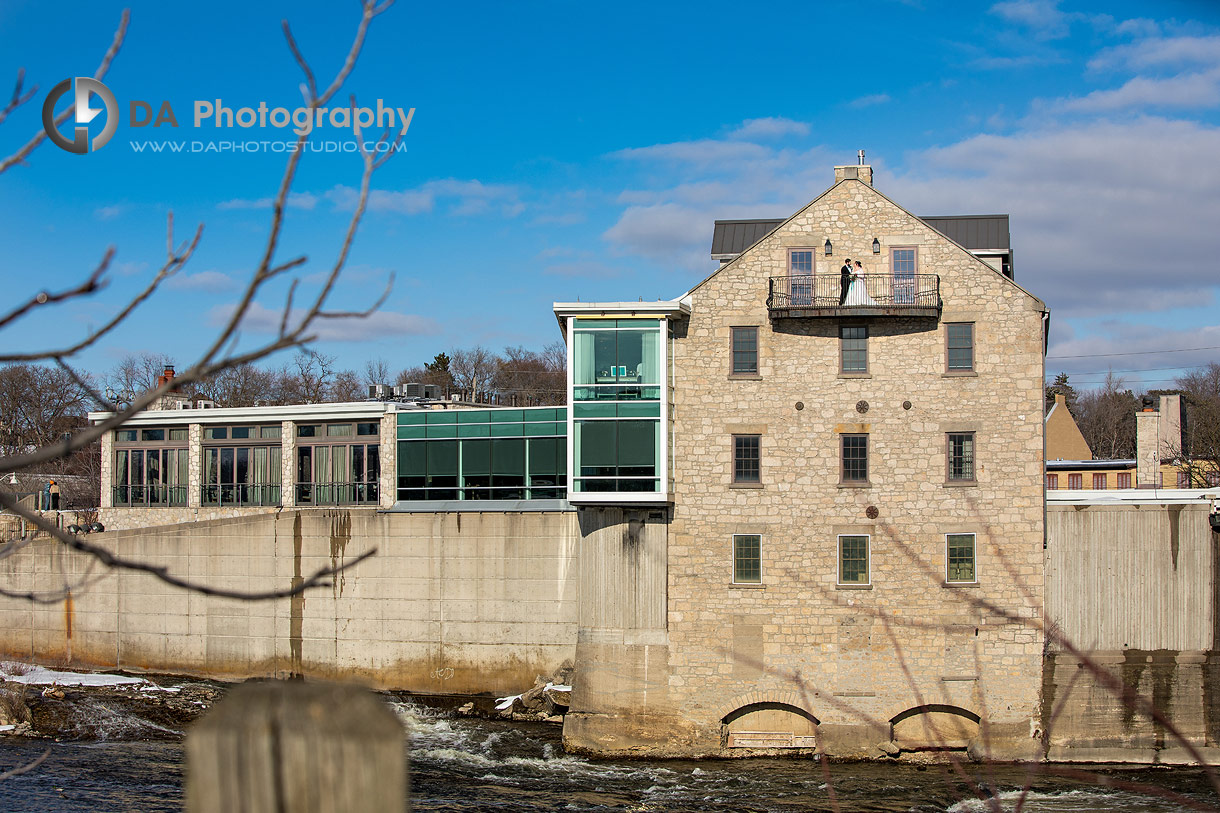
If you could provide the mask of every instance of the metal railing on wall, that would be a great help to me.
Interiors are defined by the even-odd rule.
[[[939,276],[932,274],[866,274],[858,276],[844,293],[840,274],[819,274],[771,277],[768,281],[767,307],[773,310],[799,309],[880,308],[939,308],[941,303],[939,291]]]

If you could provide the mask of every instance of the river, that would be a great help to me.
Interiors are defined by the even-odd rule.
[[[591,760],[563,754],[558,729],[548,725],[467,719],[399,699],[393,705],[410,732],[412,807],[418,811],[824,811],[991,811],[1167,811],[1220,808],[1220,797],[1211,791],[1200,768],[1136,769],[1089,767],[1109,788],[1087,779],[1057,774],[1080,770],[1080,766],[997,766],[963,765],[959,775],[951,765],[821,763],[815,760]],[[127,708],[97,703],[83,711],[90,722],[64,741],[0,739],[0,772],[28,762],[50,748],[50,756],[35,770],[0,782],[0,811],[176,811],[181,809],[184,776],[182,734]]]

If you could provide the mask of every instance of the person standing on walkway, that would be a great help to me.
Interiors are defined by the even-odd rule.
[[[839,305],[843,306],[846,302],[849,290],[853,277],[852,261],[849,258],[845,260],[841,270],[840,286],[841,290],[839,301]]]
[[[52,479],[49,484],[50,509],[55,511],[59,510],[60,500],[60,486]]]

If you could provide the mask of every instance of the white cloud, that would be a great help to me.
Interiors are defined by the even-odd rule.
[[[710,212],[673,203],[665,203],[647,206],[630,206],[615,224],[603,234],[603,239],[617,246],[619,250],[648,257],[662,263],[675,264],[688,268],[710,265],[709,250],[713,216]]]
[[[173,289],[207,292],[223,292],[231,289],[236,286],[236,281],[231,277],[221,272],[214,270],[205,270],[194,274],[179,274],[169,278],[165,285]]]
[[[1209,67],[1220,65],[1220,36],[1180,36],[1176,37],[1154,37],[1102,50],[1088,62],[1089,70],[1097,72],[1121,68],[1135,71],[1159,67],[1177,67],[1192,65]]]
[[[1061,99],[1051,103],[1051,109],[1071,112],[1094,113],[1131,109],[1166,108],[1189,109],[1203,109],[1220,104],[1220,68],[1204,73],[1189,73],[1163,79],[1135,77],[1116,89],[1094,91],[1082,97]]]
[[[771,153],[769,148],[748,142],[711,139],[696,140],[652,145],[647,147],[629,148],[611,153],[611,157],[626,160],[692,164],[698,166],[706,166],[711,164],[730,163],[759,159]]]
[[[1214,193],[1220,181],[1220,128],[1194,122],[1147,117],[1127,122],[1099,121],[1073,127],[1051,126],[1005,136],[983,135],[907,157],[911,172],[878,178],[878,188],[910,210],[923,214],[1005,212],[1011,215],[1017,280],[1062,317],[1080,317],[1118,311],[1156,311],[1208,303],[1217,287],[1216,258],[1220,251],[1214,224],[1220,221],[1220,202]]]
[[[109,205],[98,208],[94,210],[94,215],[97,219],[105,221],[114,219],[121,215],[125,208],[120,205]]]
[[[438,324],[431,318],[385,310],[379,310],[364,318],[319,319],[315,321],[307,333],[316,337],[318,341],[372,341],[394,336],[438,335],[441,331]],[[282,311],[270,309],[253,302],[239,328],[244,332],[263,334],[277,334],[281,325]],[[210,317],[212,324],[224,324],[233,313],[236,306],[231,304],[213,307]],[[294,308],[289,321],[291,326],[305,314],[303,310]]]
[[[1069,33],[1071,17],[1058,8],[1058,0],[1006,0],[991,6],[990,12],[999,16],[1009,22],[1029,28],[1038,39],[1053,39],[1065,37]]]
[[[519,198],[519,190],[516,186],[497,184],[486,184],[480,181],[450,178],[429,181],[417,187],[400,191],[382,190],[370,190],[368,208],[374,212],[389,212],[410,215],[432,212],[441,205],[449,215],[463,216],[480,215],[495,212],[512,219],[524,211],[525,205]],[[338,184],[323,195],[339,211],[352,211],[358,200],[358,189]]]
[[[275,201],[270,197],[256,199],[231,199],[217,204],[217,208],[221,210],[249,210],[270,209]],[[314,209],[318,201],[318,197],[311,193],[303,192],[290,192],[286,201],[287,208],[306,210]]]
[[[1119,319],[1102,321],[1090,334],[1069,333],[1056,338],[1057,329],[1052,328],[1052,341],[1048,351],[1047,374],[1066,372],[1081,383],[1081,388],[1093,388],[1110,370],[1127,381],[1125,385],[1134,389],[1167,387],[1185,370],[1198,368],[1216,360],[1218,351],[1209,348],[1220,346],[1220,325],[1206,325],[1197,328],[1185,329],[1137,323]]]
[[[729,133],[729,138],[744,140],[777,138],[790,135],[805,136],[810,132],[810,124],[782,117],[766,117],[744,120],[741,125]]]
[[[860,108],[887,103],[892,99],[888,94],[881,93],[879,94],[872,94],[859,97],[850,102],[849,106],[855,108]]]

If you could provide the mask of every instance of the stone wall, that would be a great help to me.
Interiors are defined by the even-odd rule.
[[[982,725],[996,755],[1021,756],[1036,752],[1042,648],[1043,436],[1042,303],[862,182],[842,182],[692,292],[690,324],[678,327],[672,342],[674,507],[668,532],[667,639],[666,666],[622,674],[623,684],[645,680],[664,693],[665,725],[644,726],[654,707],[642,709],[634,729],[650,736],[624,741],[626,749],[697,753],[721,751],[739,714],[780,710],[790,715],[792,743],[799,744],[810,719],[817,720],[822,749],[836,755],[878,755],[913,709],[946,709],[976,735]],[[837,317],[771,321],[766,304],[768,278],[786,273],[789,247],[814,247],[818,274],[836,274],[844,256],[863,259],[866,272],[886,273],[893,246],[917,246],[920,272],[940,274],[942,318],[884,317],[851,321],[868,324],[868,375],[840,376]],[[871,534],[871,584],[862,589],[837,585],[837,535]],[[967,587],[945,585],[945,533],[976,533],[978,584]],[[946,484],[946,431],[976,432],[977,484]],[[871,475],[867,487],[840,486],[840,433],[868,433]],[[761,487],[737,488],[731,482],[732,434],[761,434]],[[761,535],[763,580],[758,587],[732,584],[732,534]],[[944,322],[975,323],[975,373],[946,373]],[[759,375],[753,379],[729,378],[732,326],[759,327]],[[608,752],[605,739],[570,737],[569,745]],[[590,721],[609,709],[594,705],[578,709]],[[832,260],[820,248],[829,237],[835,246]],[[874,236],[883,246],[880,256],[870,252]]]
[[[304,597],[257,601],[211,598],[169,587],[152,577],[125,571],[89,570],[89,561],[54,542],[38,540],[0,562],[0,583],[8,590],[56,591],[71,586],[71,600],[47,605],[0,598],[0,656],[75,666],[192,674],[223,678],[301,675],[362,681],[374,686],[423,692],[514,693],[532,685],[537,674],[549,675],[575,657],[578,574],[574,513],[384,514],[371,509],[317,509],[92,535],[90,539],[130,559],[164,564],[170,572],[202,583],[251,592],[284,588],[324,567],[337,565],[374,546],[378,554],[337,578],[333,587],[310,590]]]

